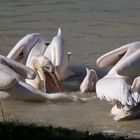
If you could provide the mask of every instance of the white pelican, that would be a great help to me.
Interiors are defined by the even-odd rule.
[[[107,53],[99,58],[97,61],[97,65],[102,68],[112,66],[114,67],[108,72],[108,74],[98,81],[96,85],[96,91],[97,95],[100,99],[104,99],[112,103],[113,105],[111,112],[114,116],[114,120],[122,120],[128,118],[134,118],[140,115],[140,110],[139,106],[140,98],[140,63],[140,42],[135,42],[123,46],[119,48]]]
[[[82,93],[93,92],[91,91],[95,90],[95,86],[97,81],[98,80],[97,75],[95,70],[86,68],[86,75],[83,81],[80,86],[80,90]]]
[[[29,34],[27,35],[18,42],[10,52],[7,56],[7,58],[12,58],[10,59],[18,60],[23,54],[23,64],[33,69],[34,70],[36,70],[37,69],[33,68],[32,61],[34,56],[38,56],[42,55],[49,59],[51,61],[55,68],[55,72],[56,74],[58,79],[61,80],[73,75],[73,73],[69,70],[68,65],[68,61],[69,55],[65,52],[63,44],[63,40],[60,29],[58,29],[58,33],[52,40],[49,46],[48,47],[45,45],[49,43],[47,42],[45,42],[43,38],[39,33],[35,33]],[[39,88],[37,87],[36,87],[34,83],[38,81],[36,80],[28,80],[28,79],[25,81],[34,87]],[[43,80],[41,77],[37,79]],[[44,91],[44,87],[42,90]],[[39,74],[38,76],[40,76]]]
[[[64,41],[62,37],[62,33],[60,28],[59,27],[57,35],[53,38],[51,42],[48,46],[44,53],[44,57],[45,55],[53,64],[55,66],[56,74],[59,80],[63,80],[73,75],[74,74],[69,68],[69,58],[71,54],[70,52],[66,52],[64,48]]]
[[[30,101],[67,101],[71,102],[80,101],[84,102],[90,99],[80,98],[77,97],[77,96],[65,94],[63,93],[54,93],[50,94],[46,93],[34,88],[25,82],[24,78],[28,79],[32,79],[35,78],[35,72],[29,68],[24,65],[13,60],[7,58],[7,57],[0,55],[0,78],[1,76],[0,85],[0,100],[9,99],[13,98],[11,99]],[[46,69],[45,70],[45,65],[44,67],[45,71],[47,68],[48,71],[48,65],[46,65]]]

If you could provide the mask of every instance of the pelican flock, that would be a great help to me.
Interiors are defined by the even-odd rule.
[[[78,97],[74,95],[70,95],[63,93],[62,92],[62,88],[60,82],[60,80],[67,78],[73,75],[74,73],[70,70],[68,65],[69,57],[70,53],[66,53],[63,46],[63,40],[60,29],[58,29],[58,34],[52,39],[51,44],[44,40],[44,39],[39,33],[35,33],[29,34],[22,38],[13,48],[9,53],[7,57],[0,55],[0,76],[1,74],[3,80],[0,83],[0,93],[1,91],[0,98],[3,99],[19,99],[29,101],[56,101],[77,102],[77,101],[84,102],[91,100],[88,98],[78,98]],[[22,59],[23,63],[23,64],[19,62],[16,62]],[[49,55],[48,57],[45,55]]]
[[[61,29],[58,29],[58,33],[57,34],[52,40],[49,44],[47,40],[46,42],[43,37],[38,33],[35,33],[29,34],[22,38],[13,48],[9,53],[7,56],[7,58],[13,59],[15,60],[19,60],[19,58],[23,57],[23,64],[35,70],[35,68],[33,64],[33,56],[35,59],[35,55],[37,57],[41,55],[45,57],[54,65],[55,69],[55,75],[56,75],[58,80],[63,80],[73,75],[74,73],[70,70],[69,65],[69,53],[66,52],[64,48],[64,42],[62,36]],[[34,81],[32,80],[28,80],[28,79],[25,81],[34,87],[38,84],[34,84],[38,81],[39,81],[38,79]],[[37,70],[36,72],[38,72]],[[41,78],[40,79],[41,81]]]
[[[27,83],[26,83],[25,79],[33,79],[36,77],[36,73],[31,69],[22,64],[8,58],[4,56],[0,55],[0,74],[1,78],[0,85],[0,99],[15,99],[29,101],[43,102],[44,101],[60,101],[73,102],[80,101],[85,102],[86,100],[86,98],[78,98],[77,96],[65,94],[63,93],[55,93],[49,94],[42,91],[33,87]],[[47,65],[46,67],[48,67]]]
[[[64,40],[62,36],[62,32],[59,27],[57,35],[52,38],[51,43],[40,34],[38,33],[32,33],[27,35],[20,40],[12,49],[7,56],[7,57],[0,55],[0,76],[3,77],[0,83],[0,94],[1,99],[7,99],[11,98],[24,100],[29,101],[47,101],[45,100],[54,101],[86,101],[91,100],[86,98],[79,98],[74,95],[70,95],[62,93],[63,89],[60,81],[70,77],[74,75],[74,74],[69,67],[69,63],[70,57],[72,53],[67,51],[64,47]],[[109,52],[98,58],[96,64],[101,68],[106,68],[112,66],[109,72],[102,78],[98,80],[98,78],[95,70],[86,68],[86,75],[82,82],[80,86],[80,91],[83,93],[96,91],[97,96],[101,99],[106,100],[113,105],[111,112],[114,117],[115,121],[122,120],[128,118],[134,118],[140,115],[140,111],[139,107],[140,101],[140,73],[139,71],[140,67],[139,63],[140,59],[140,42],[135,42],[123,46],[119,48]]]

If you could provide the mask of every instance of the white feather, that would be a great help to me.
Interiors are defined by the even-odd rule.
[[[98,81],[96,85],[96,91],[97,95],[100,99],[104,99],[110,102],[118,101],[122,103],[122,105],[126,105],[133,106],[133,100],[131,94],[129,93],[130,87],[126,82],[125,80],[118,78],[112,78],[106,77],[108,78],[104,78]]]

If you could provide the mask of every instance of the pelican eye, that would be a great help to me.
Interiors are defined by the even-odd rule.
[[[48,66],[44,66],[44,69],[50,69],[50,67]]]
[[[45,43],[46,46],[50,45],[50,43],[46,42]]]

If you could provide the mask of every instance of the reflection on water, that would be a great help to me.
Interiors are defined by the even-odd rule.
[[[85,68],[86,66],[97,69],[98,76],[100,77],[104,76],[105,70],[99,70],[96,65],[96,59],[101,55],[108,51],[127,43],[139,40],[140,32],[140,13],[139,15],[140,7],[140,1],[136,0],[116,0],[118,1],[110,0],[86,0],[67,0],[69,1],[62,0],[56,1],[58,0],[38,0],[22,1],[0,0],[0,53],[6,55],[21,37],[29,33],[35,32],[39,32],[49,39],[56,34],[58,27],[61,27],[65,41],[65,45],[68,51],[72,51],[73,55],[70,62],[72,68],[77,74],[75,78],[71,78],[69,81],[65,81],[65,86],[68,86],[73,93],[69,92],[68,94],[79,94],[79,86],[85,73]],[[85,104],[73,104],[33,103],[29,103],[17,101],[7,101],[2,103],[4,108],[5,114],[7,118],[16,119],[28,122],[35,122],[45,124],[52,124],[72,128],[87,129],[91,131],[100,130],[115,130],[134,133],[140,133],[139,126],[140,121],[139,119],[131,121],[121,122],[117,122],[112,121],[112,117],[109,116],[109,112],[112,106],[107,103],[97,100],[99,99],[95,99]]]

